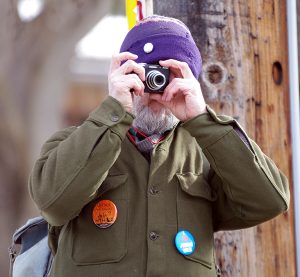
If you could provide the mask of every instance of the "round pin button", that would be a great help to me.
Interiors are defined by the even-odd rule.
[[[195,249],[195,242],[194,238],[192,234],[186,230],[182,230],[177,233],[175,239],[175,244],[178,251],[183,255],[189,255],[193,253]]]
[[[150,43],[147,43],[145,44],[143,49],[145,53],[151,53],[153,51],[154,47],[154,45],[153,44],[149,42]]]
[[[93,211],[92,216],[94,224],[100,228],[107,228],[111,226],[116,221],[117,217],[117,208],[115,204],[112,201],[108,200],[99,200],[101,201],[97,202],[93,209]]]

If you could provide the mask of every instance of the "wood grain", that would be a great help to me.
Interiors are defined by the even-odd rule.
[[[154,0],[154,13],[179,18],[189,26],[203,57],[203,71],[200,78],[201,87],[207,101],[218,113],[231,115],[241,123],[251,138],[255,140],[266,154],[272,158],[279,167],[288,177],[290,181],[292,194],[291,154],[289,102],[286,1],[272,0],[247,0],[229,1],[224,0],[192,1],[163,1]],[[292,202],[289,212],[254,228],[229,232],[218,232],[215,237],[215,244],[217,259],[222,271],[222,276],[240,276],[244,277],[263,276],[296,276],[294,221],[294,212]]]

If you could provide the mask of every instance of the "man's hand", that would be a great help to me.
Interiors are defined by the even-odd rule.
[[[162,104],[171,110],[171,111],[178,119],[182,121],[186,121],[198,115],[206,112],[206,104],[204,99],[202,93],[200,85],[198,81],[194,76],[187,63],[178,61],[176,60],[170,59],[168,60],[159,62],[161,66],[168,67],[170,70],[170,82],[164,91],[163,95],[157,94],[150,94],[150,98],[155,100]]]
[[[142,81],[146,80],[145,79],[145,71],[144,67],[133,61],[139,57],[137,55],[127,52],[123,52],[112,57],[108,78],[109,95],[113,97],[123,104],[126,111],[131,112],[133,105],[133,101],[132,92],[137,96],[144,96],[144,85]],[[126,62],[121,65],[122,61],[126,61]]]

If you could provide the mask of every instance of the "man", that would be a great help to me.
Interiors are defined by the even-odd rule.
[[[245,133],[234,119],[228,116],[218,116],[205,102],[197,79],[201,69],[201,57],[189,31],[183,23],[175,19],[153,16],[142,21],[129,32],[121,47],[121,53],[113,57],[109,74],[109,96],[88,118],[81,126],[68,128],[57,133],[46,142],[34,167],[30,179],[31,196],[50,225],[49,242],[55,256],[50,275],[55,277],[98,276],[201,276],[205,277],[216,276],[213,242],[213,233],[220,230],[229,230],[253,226],[270,219],[288,209],[289,203],[289,192],[287,180],[274,164]],[[170,70],[169,84],[162,93],[145,93],[145,67],[139,63],[158,64]]]

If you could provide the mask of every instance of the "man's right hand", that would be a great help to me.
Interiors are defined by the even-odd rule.
[[[129,52],[124,52],[113,56],[111,62],[110,68],[108,76],[108,81],[109,95],[113,97],[119,101],[124,107],[127,112],[132,112],[133,102],[133,97],[132,93],[138,96],[144,96],[144,86],[143,82],[145,79],[145,70],[143,66],[138,64],[134,61],[138,58],[138,56]],[[122,64],[123,61],[127,61],[125,62]]]

